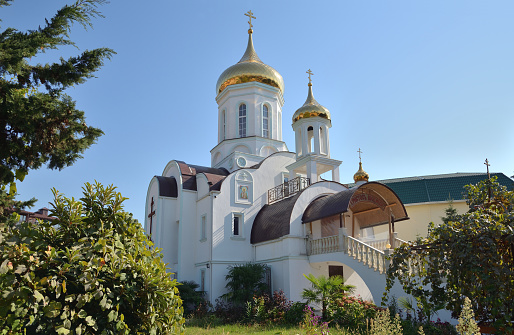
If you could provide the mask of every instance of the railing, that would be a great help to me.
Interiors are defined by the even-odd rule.
[[[395,241],[395,247],[397,247],[401,245],[402,244],[410,244],[410,243],[404,240],[400,239],[395,235],[394,239]]]
[[[309,238],[308,245],[308,254],[311,255],[322,254],[336,252],[343,252],[371,268],[380,273],[385,273],[387,269],[386,253],[366,243],[346,235],[340,230],[339,235],[331,236],[313,240]]]
[[[303,177],[297,177],[273,188],[268,191],[268,205],[293,195],[306,188],[310,185],[310,179]]]
[[[387,246],[389,243],[389,239],[381,239],[377,240],[373,240],[365,241],[363,242],[371,246],[376,249],[381,250],[389,249],[387,247]]]

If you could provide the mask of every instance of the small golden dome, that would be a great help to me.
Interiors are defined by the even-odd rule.
[[[249,82],[258,82],[278,88],[283,95],[284,89],[284,84],[282,76],[275,69],[261,61],[254,50],[252,35],[253,29],[248,29],[249,36],[247,48],[241,60],[236,64],[226,69],[220,76],[216,85],[216,94],[221,93],[227,86]]]
[[[314,99],[312,91],[312,85],[309,81],[308,88],[308,96],[303,106],[298,109],[294,114],[292,118],[293,123],[303,118],[317,117],[321,117],[326,119],[331,120],[330,113],[328,109],[321,105]]]
[[[359,167],[358,171],[354,174],[354,182],[356,183],[362,181],[368,182],[369,178],[369,174],[363,170],[361,161],[360,163],[359,161]]]

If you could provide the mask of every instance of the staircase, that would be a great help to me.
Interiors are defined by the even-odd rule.
[[[392,249],[387,249],[389,240],[380,240],[372,241],[367,243],[347,235],[346,228],[340,228],[338,235],[331,236],[318,239],[309,238],[307,242],[307,251],[308,255],[316,255],[340,252],[344,253],[373,270],[383,274],[387,271],[388,263],[387,256],[392,253]],[[406,242],[397,238],[397,233],[394,233],[393,246],[394,247]]]

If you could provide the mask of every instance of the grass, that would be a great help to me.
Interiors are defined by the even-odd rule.
[[[225,324],[223,325],[212,325],[214,326],[206,325],[201,327],[199,326],[186,326],[185,335],[222,335],[245,334],[274,335],[302,335],[307,334],[305,330],[298,327],[290,327],[282,325],[269,325],[265,326],[259,325],[252,326],[244,325],[235,325]],[[330,335],[350,335],[351,333],[347,331],[330,328]]]

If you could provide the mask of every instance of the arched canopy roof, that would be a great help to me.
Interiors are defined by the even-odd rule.
[[[277,239],[290,233],[290,218],[296,201],[302,192],[301,192],[289,198],[287,198],[271,205],[264,205],[257,215],[252,226],[251,237],[251,243],[253,244]]]
[[[389,209],[391,210],[395,221],[400,221],[409,219],[407,213],[403,204],[395,192],[385,185],[377,182],[369,182],[341,192],[319,198],[313,201],[306,209],[302,217],[302,223],[310,222],[347,212],[351,210],[354,215],[358,215],[361,227],[369,227],[387,223],[389,222]]]

